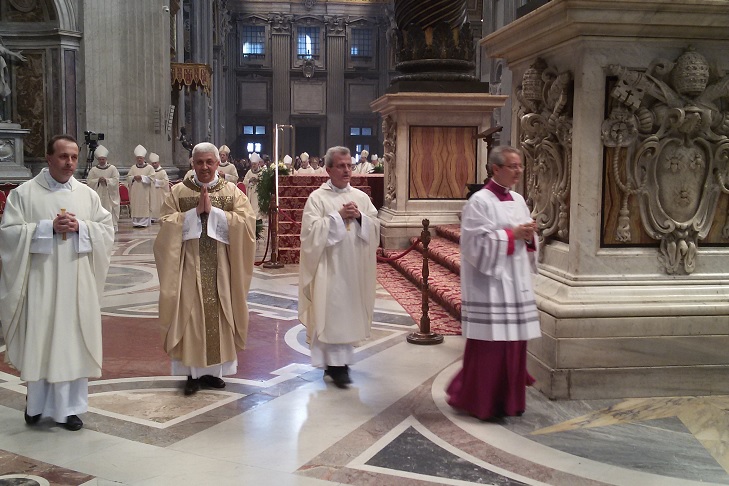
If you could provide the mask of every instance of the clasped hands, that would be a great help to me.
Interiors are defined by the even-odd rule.
[[[198,204],[196,208],[197,215],[204,213],[210,214],[212,207],[207,187],[203,186],[201,189],[201,192]]]
[[[354,219],[359,219],[361,216],[361,214],[357,207],[356,203],[352,201],[343,204],[342,208],[338,211],[343,220]]]
[[[105,178],[104,177],[100,177],[98,181],[99,181],[99,184],[103,185],[107,185],[107,182]]]
[[[526,223],[516,226],[512,228],[513,237],[519,240],[523,240],[527,242],[532,242],[534,233],[537,231],[537,225],[536,221],[531,221],[530,223]]]
[[[53,221],[53,229],[55,233],[61,234],[77,232],[79,228],[79,224],[76,218],[74,213],[66,212],[63,214],[57,214],[56,218]]]

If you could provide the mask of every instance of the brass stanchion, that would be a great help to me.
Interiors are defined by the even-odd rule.
[[[444,339],[442,335],[431,332],[430,326],[429,309],[429,298],[428,294],[429,286],[428,280],[429,276],[428,255],[428,246],[430,242],[429,219],[422,219],[423,229],[421,236],[421,241],[423,245],[423,262],[422,273],[423,277],[422,292],[422,315],[419,326],[420,330],[412,333],[407,336],[407,342],[414,344],[427,345],[438,344],[442,343]]]

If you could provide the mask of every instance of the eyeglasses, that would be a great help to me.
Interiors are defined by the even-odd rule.
[[[507,168],[513,171],[524,171],[524,167],[521,165],[502,165],[501,167]]]

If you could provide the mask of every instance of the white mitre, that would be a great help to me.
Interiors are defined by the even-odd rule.
[[[95,155],[97,158],[101,157],[105,158],[108,157],[109,152],[107,148],[102,145],[98,145],[98,146],[95,151]]]

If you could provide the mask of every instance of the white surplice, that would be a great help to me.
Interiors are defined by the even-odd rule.
[[[512,201],[500,201],[491,190],[480,190],[469,199],[463,210],[461,226],[461,282],[462,304],[462,333],[465,338],[492,341],[519,341],[533,339],[541,336],[538,313],[532,286],[532,273],[536,273],[536,252],[528,252],[524,240],[514,240],[514,252],[508,255],[509,238],[506,230],[533,220],[522,196],[511,190]]]
[[[153,167],[147,163],[141,167],[135,164],[131,166],[127,175],[127,180],[126,184],[129,190],[130,204],[130,211],[134,227],[137,226],[145,227],[150,225],[151,221],[152,195],[152,184],[155,172]],[[140,176],[142,180],[138,181],[133,180],[135,176]]]
[[[87,185],[96,191],[100,198],[103,207],[112,214],[114,229],[118,230],[118,222],[120,214],[120,195],[119,191],[120,177],[118,170],[114,165],[107,165],[103,167],[97,165],[90,170],[87,179]],[[106,179],[106,184],[100,184],[98,180],[102,177]]]
[[[379,223],[376,210],[367,194],[350,186],[339,190],[328,181],[310,195],[305,206],[302,219],[299,285],[299,319],[307,328],[307,337],[312,345],[330,344],[335,345],[356,343],[369,337],[374,307],[376,280],[376,250],[379,245]],[[351,201],[355,202],[361,214],[361,224],[355,220],[344,221],[338,212],[344,204]],[[324,364],[337,366],[341,364],[328,362]]]

